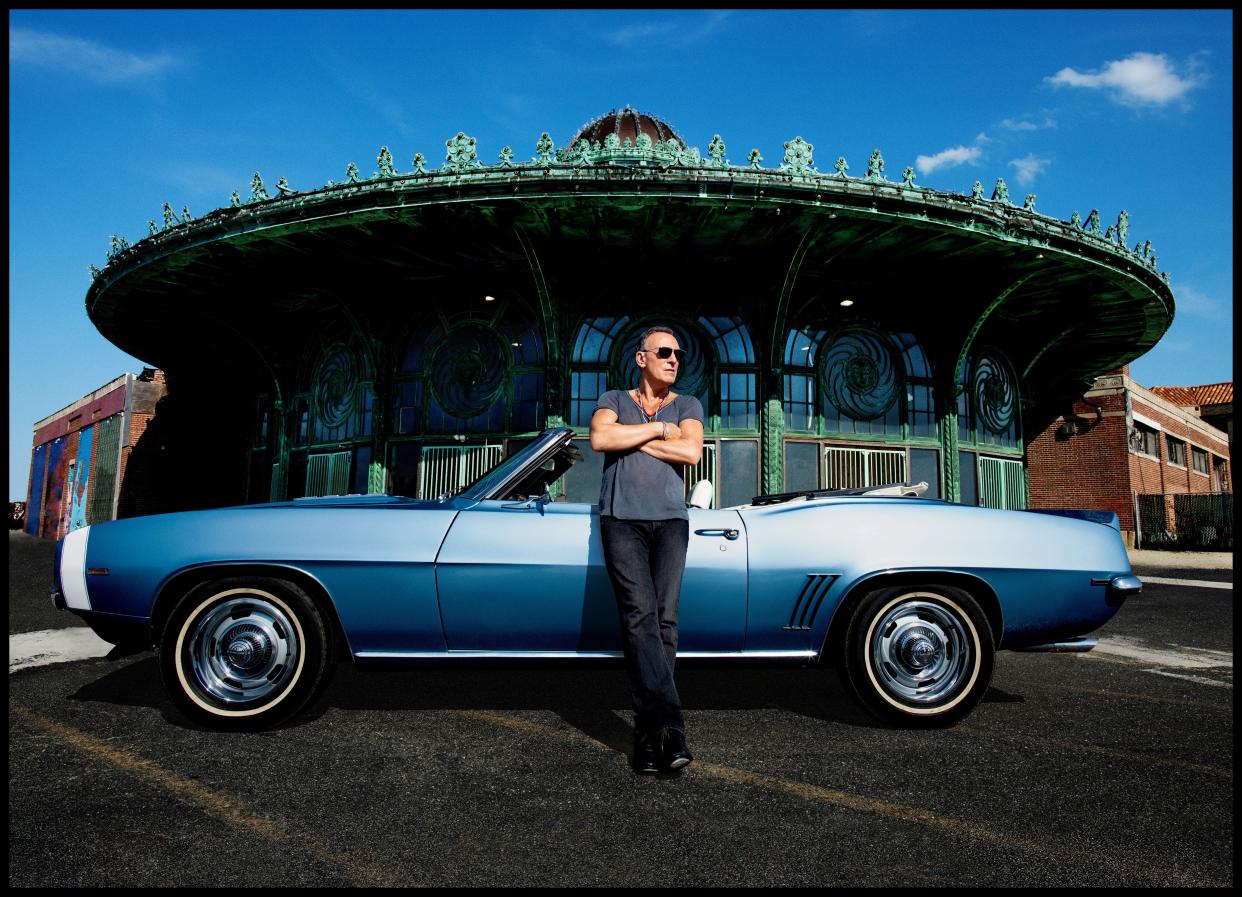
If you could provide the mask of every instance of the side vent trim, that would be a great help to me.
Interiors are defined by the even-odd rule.
[[[835,581],[840,578],[840,574],[809,573],[795,602],[788,624],[782,627],[786,630],[807,630],[812,629],[819,609],[827,593]]]

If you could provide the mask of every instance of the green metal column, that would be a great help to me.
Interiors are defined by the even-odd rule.
[[[783,492],[783,447],[784,425],[783,404],[779,395],[770,392],[764,404],[762,418],[761,441],[763,454],[762,461],[762,491],[765,495]]]
[[[276,428],[276,444],[274,450],[274,468],[269,501],[285,501],[288,493],[287,485],[289,462],[288,430],[289,422],[285,420],[284,406],[281,397],[275,399],[272,425]]]
[[[961,483],[958,422],[956,410],[947,410],[938,423],[939,438],[943,457],[943,499],[953,502],[961,502]]]

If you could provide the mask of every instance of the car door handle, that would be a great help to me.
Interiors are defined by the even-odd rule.
[[[696,535],[707,536],[722,536],[730,541],[739,539],[739,529],[702,529],[694,531]]]

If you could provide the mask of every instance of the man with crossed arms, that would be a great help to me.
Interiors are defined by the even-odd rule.
[[[599,398],[589,426],[591,448],[605,453],[600,502],[601,535],[605,560],[618,605],[626,664],[635,713],[633,769],[642,774],[676,771],[691,762],[680,701],[674,682],[679,597],[689,538],[683,469],[700,461],[703,439],[703,408],[696,398],[671,392],[686,354],[668,327],[651,327],[640,336],[635,356],[641,379],[636,389],[609,391]]]

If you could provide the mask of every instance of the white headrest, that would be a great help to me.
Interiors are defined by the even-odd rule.
[[[710,509],[714,497],[714,489],[710,480],[704,479],[700,479],[692,488],[687,500],[687,506],[702,509]]]

